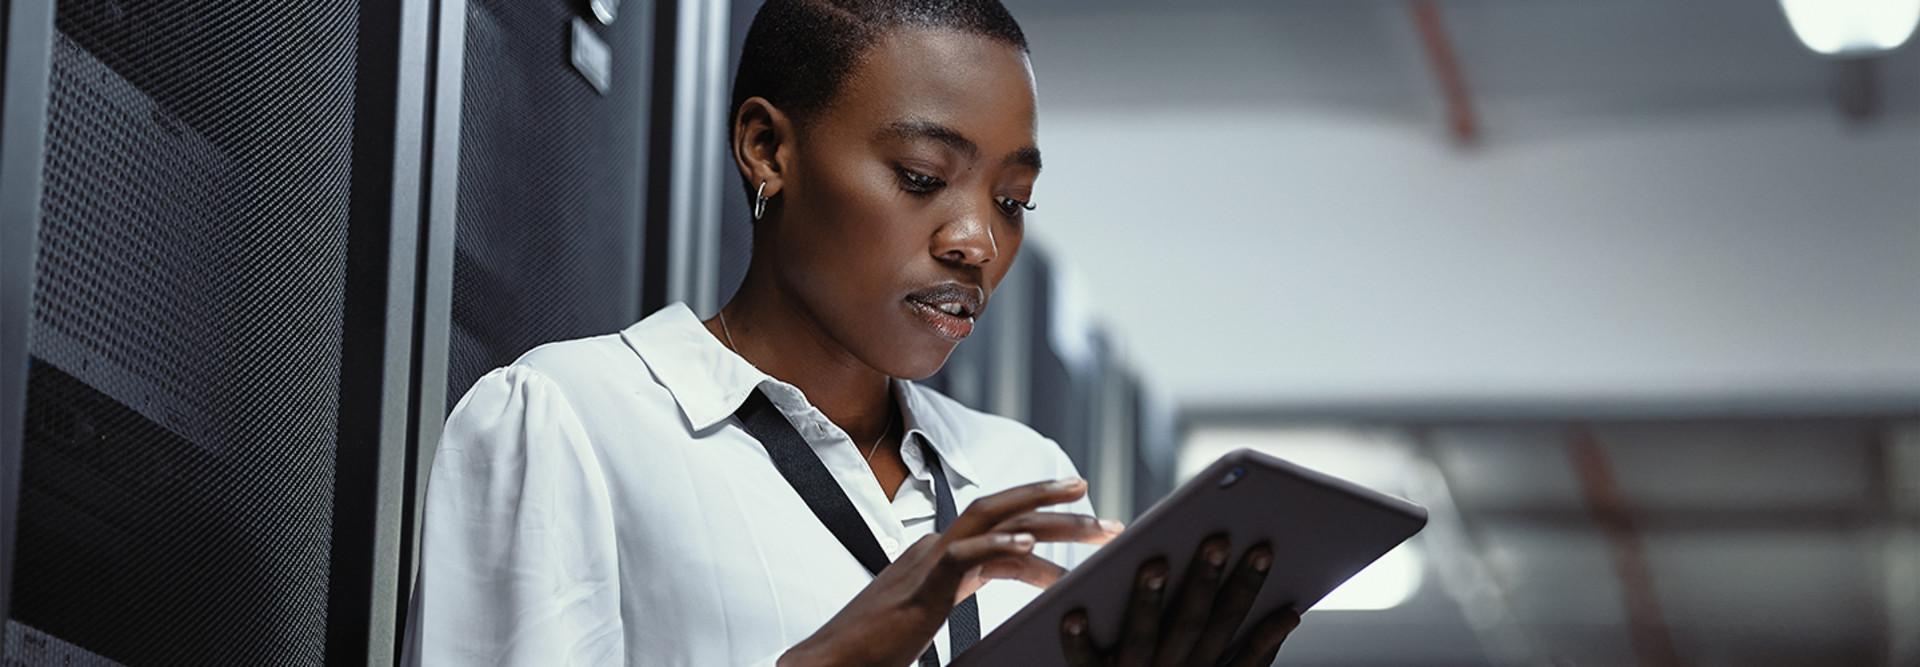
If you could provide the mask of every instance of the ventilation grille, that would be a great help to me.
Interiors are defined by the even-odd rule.
[[[579,15],[576,4],[557,0],[499,0],[468,3],[447,405],[450,409],[478,377],[542,343],[618,331],[637,318],[640,299],[646,73],[645,11],[632,2],[613,25],[593,28],[613,50],[612,87],[604,97],[569,65],[570,24]]]
[[[49,112],[11,619],[35,629],[42,645],[67,647],[127,665],[318,665],[323,659],[341,351],[357,19],[354,4],[331,0],[267,7],[258,3],[73,0],[58,3]]]

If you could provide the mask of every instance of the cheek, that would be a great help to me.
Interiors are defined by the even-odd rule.
[[[890,231],[888,222],[899,215],[900,203],[894,195],[890,174],[871,169],[864,169],[856,172],[844,173],[825,184],[827,188],[824,194],[830,207],[823,212],[827,218],[827,223],[843,228],[848,235],[871,244],[878,241]]]
[[[916,200],[900,195],[893,185],[891,172],[856,174],[828,183],[819,217],[812,223],[828,229],[836,241],[836,247],[830,250],[847,256],[846,268],[861,272],[873,272],[885,267],[894,267],[909,258],[902,253],[910,247]]]
[[[802,209],[790,211],[789,234],[781,240],[784,246],[799,251],[788,255],[788,265],[795,269],[789,276],[827,292],[816,295],[838,301],[891,293],[897,290],[896,277],[913,260],[913,253],[925,254],[924,238],[916,242],[910,231],[913,199],[897,196],[890,171],[846,168],[824,172],[807,184],[809,203]]]

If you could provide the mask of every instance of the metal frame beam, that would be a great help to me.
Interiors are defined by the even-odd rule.
[[[465,63],[466,0],[438,0],[432,8],[428,89],[423,134],[429,143],[425,146],[420,252],[410,397],[402,492],[401,527],[391,652],[396,664],[403,659],[403,642],[410,619],[412,591],[418,573],[420,533],[424,495],[435,449],[444,426],[451,326],[451,308],[457,222],[458,180]]]
[[[1189,424],[1258,426],[1335,421],[1443,425],[1643,421],[1886,419],[1920,419],[1920,391],[1909,393],[1872,393],[1790,396],[1784,395],[1727,396],[1714,398],[1658,397],[1628,400],[1597,397],[1590,400],[1490,400],[1478,401],[1406,399],[1331,403],[1286,403],[1264,402],[1182,405],[1182,412]]]
[[[421,247],[426,118],[433,0],[407,0],[399,3],[361,2],[359,16],[350,212],[338,438],[336,453],[326,664],[347,665],[389,665],[394,658],[401,573],[400,560],[415,327],[415,302]]]
[[[1920,665],[1920,422],[1890,425],[1880,445],[1881,454],[1877,469],[1869,471],[1876,479],[1884,506],[1884,523],[1877,526],[1882,533],[1884,609],[1885,664],[1891,666]]]
[[[1678,667],[1683,664],[1660,606],[1646,549],[1636,525],[1636,517],[1620,490],[1604,446],[1590,428],[1577,428],[1567,443],[1567,453],[1573,464],[1583,498],[1593,521],[1609,545],[1610,556],[1619,580],[1631,645],[1638,664],[1644,667]]]
[[[675,4],[671,107],[670,168],[664,176],[667,184],[666,301],[685,301],[698,315],[706,316],[718,310],[719,230],[729,153],[723,149],[729,133],[727,107],[729,74],[730,4],[727,0],[691,0]]]
[[[22,452],[36,260],[54,13],[53,0],[8,0],[4,5],[4,106],[4,115],[0,122],[0,616],[9,610]]]
[[[1633,529],[1642,534],[1740,532],[1762,531],[1838,533],[1879,528],[1884,520],[1868,508],[1736,508],[1714,509],[1637,508],[1633,512]],[[1476,521],[1489,526],[1582,529],[1593,526],[1592,509],[1582,507],[1477,507],[1473,508]]]
[[[1474,145],[1479,139],[1479,122],[1451,41],[1443,25],[1437,3],[1433,0],[1409,0],[1409,6],[1427,56],[1440,85],[1453,138],[1461,145]]]

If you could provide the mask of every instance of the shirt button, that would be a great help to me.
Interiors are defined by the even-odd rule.
[[[891,558],[897,558],[899,554],[899,543],[891,537],[882,537],[879,541],[880,545],[885,553]]]

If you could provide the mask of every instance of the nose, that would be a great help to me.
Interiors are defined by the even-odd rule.
[[[998,258],[998,248],[994,238],[990,219],[983,219],[978,215],[966,215],[941,227],[934,235],[932,253],[942,261],[975,266],[985,266]]]

